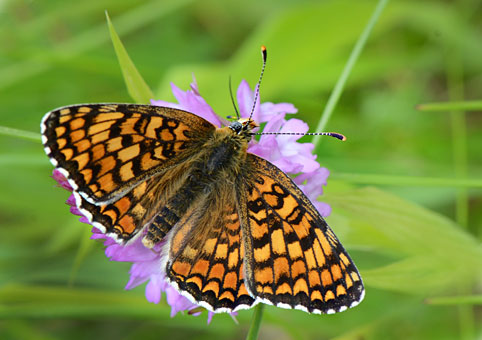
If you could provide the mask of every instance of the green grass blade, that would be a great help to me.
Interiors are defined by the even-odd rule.
[[[50,162],[48,160],[44,155],[39,152],[35,153],[24,153],[20,154],[10,153],[0,154],[0,167],[25,166],[25,167],[36,166],[50,166]]]
[[[467,124],[464,110],[451,110],[450,114],[451,120],[453,156],[453,162],[455,177],[460,178],[466,177],[468,165],[467,158]],[[446,58],[446,65],[447,85],[449,100],[454,101],[463,101],[465,89],[463,77],[464,71],[463,63],[460,51],[454,48],[450,48]],[[474,312],[472,306],[461,305],[458,309],[458,314],[460,333],[461,339],[474,339],[475,333]],[[467,188],[457,188],[455,205],[456,209],[455,219],[458,224],[464,228],[468,228],[469,200]],[[460,285],[457,290],[457,294],[470,294],[472,290],[471,284],[467,285]]]
[[[0,135],[2,135],[11,136],[28,140],[37,142],[41,142],[41,135],[38,133],[31,132],[29,131],[25,131],[17,129],[1,126],[0,127]]]
[[[365,45],[368,38],[382,11],[388,2],[388,0],[379,0],[379,1],[370,19],[360,37],[355,45],[345,66],[330,96],[322,114],[319,123],[314,131],[320,132],[324,130],[340,97],[349,76],[359,56]],[[321,135],[316,135],[313,139],[313,144],[317,147],[321,138]]]
[[[59,44],[53,49],[49,48],[36,53],[25,59],[10,65],[0,68],[0,89],[3,90],[21,82],[45,72],[61,63],[71,62],[74,57],[78,57],[81,53],[96,48],[108,39],[104,24],[92,26],[94,27]],[[118,32],[122,35],[132,32],[153,22],[192,2],[192,0],[180,0],[176,1],[159,1],[145,2],[115,19],[119,27]],[[61,11],[73,11],[70,5],[66,3]],[[63,16],[61,14],[57,14],[54,21],[58,23],[58,18]],[[76,9],[76,14],[83,11],[83,10]],[[106,8],[109,4],[105,4],[100,7]],[[43,31],[45,28],[42,27],[37,30]],[[30,30],[35,31],[36,27]]]
[[[462,296],[442,297],[435,297],[427,299],[426,302],[427,304],[436,305],[482,305],[482,295],[470,295],[466,296]]]
[[[78,245],[78,249],[76,253],[72,267],[69,275],[68,284],[69,286],[73,286],[77,275],[79,271],[82,264],[83,264],[86,257],[94,245],[94,243],[90,238],[91,234],[92,234],[89,228],[84,228],[83,233],[83,237],[81,237]]]
[[[439,102],[420,104],[416,106],[417,110],[428,112],[438,112],[461,111],[478,111],[482,110],[482,100],[474,100],[472,101],[459,101],[443,102]]]
[[[154,97],[153,93],[138,71],[128,54],[119,37],[115,30],[107,12],[106,15],[110,34],[121,69],[128,91],[129,95],[133,98],[136,103],[149,103]]]
[[[343,180],[352,183],[362,184],[379,185],[402,186],[436,187],[450,187],[461,188],[465,187],[480,188],[482,187],[482,179],[464,178],[429,177],[385,175],[381,174],[363,174],[335,172],[329,175],[331,179]]]

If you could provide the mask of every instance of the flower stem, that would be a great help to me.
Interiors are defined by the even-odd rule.
[[[339,99],[353,67],[362,51],[369,36],[383,9],[388,2],[388,0],[379,0],[377,5],[370,19],[361,35],[356,43],[344,68],[329,98],[317,127],[314,131],[320,132],[324,130]],[[313,143],[316,149],[321,139],[320,134],[313,137]]]
[[[258,336],[259,330],[261,324],[262,316],[263,316],[264,304],[260,303],[255,307],[253,317],[250,328],[247,335],[246,340],[256,340]]]

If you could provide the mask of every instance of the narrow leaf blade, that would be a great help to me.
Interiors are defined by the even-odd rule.
[[[121,69],[128,91],[129,95],[133,98],[136,103],[149,103],[154,97],[153,93],[138,71],[128,54],[119,37],[116,32],[107,12],[106,11],[106,16],[111,38]]]

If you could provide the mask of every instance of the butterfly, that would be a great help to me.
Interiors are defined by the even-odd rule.
[[[163,267],[168,281],[184,296],[213,312],[231,312],[263,303],[315,313],[336,313],[357,305],[364,297],[363,283],[357,268],[335,235],[307,197],[286,174],[270,162],[246,151],[256,124],[252,119],[242,119],[220,128],[194,114],[177,109],[147,105],[125,104],[82,104],[59,108],[46,114],[41,123],[44,148],[53,165],[67,178],[73,189],[77,207],[95,227],[121,244],[128,244],[140,236],[145,246],[150,248],[164,241]]]

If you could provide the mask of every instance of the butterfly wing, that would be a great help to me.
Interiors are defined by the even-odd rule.
[[[189,158],[215,128],[212,124],[202,118],[187,112],[175,109],[146,105],[124,104],[86,104],[63,107],[48,113],[44,117],[41,125],[44,148],[52,163],[66,176],[74,190],[87,201],[92,204],[111,203],[128,192],[138,184],[172,166]]]
[[[240,223],[238,216],[233,187],[224,186],[221,190],[216,190],[211,194],[198,200],[189,211],[170,232],[168,241],[165,267],[168,280],[177,288],[180,293],[196,303],[203,306],[211,311],[222,312],[230,312],[251,307],[255,301],[246,288],[244,281],[244,249]]]
[[[98,205],[90,203],[81,197],[78,193],[74,192],[76,199],[76,203],[83,215],[87,217],[90,223],[107,235],[113,238],[119,243],[124,244],[135,239],[139,233],[152,219],[168,197],[166,186],[171,182],[176,182],[176,175],[173,170],[169,172],[174,176],[154,176],[136,185],[133,189],[117,200],[111,203]],[[176,169],[176,173],[180,176],[182,168]]]
[[[246,284],[249,291],[261,301],[281,307],[299,309],[312,313],[332,313],[342,311],[357,304],[363,299],[364,289],[361,278],[354,264],[340,242],[309,200],[290,178],[274,165],[263,159],[252,154],[248,154],[243,177],[238,178],[239,183],[237,195],[240,207],[239,211],[245,248],[245,260]]]

